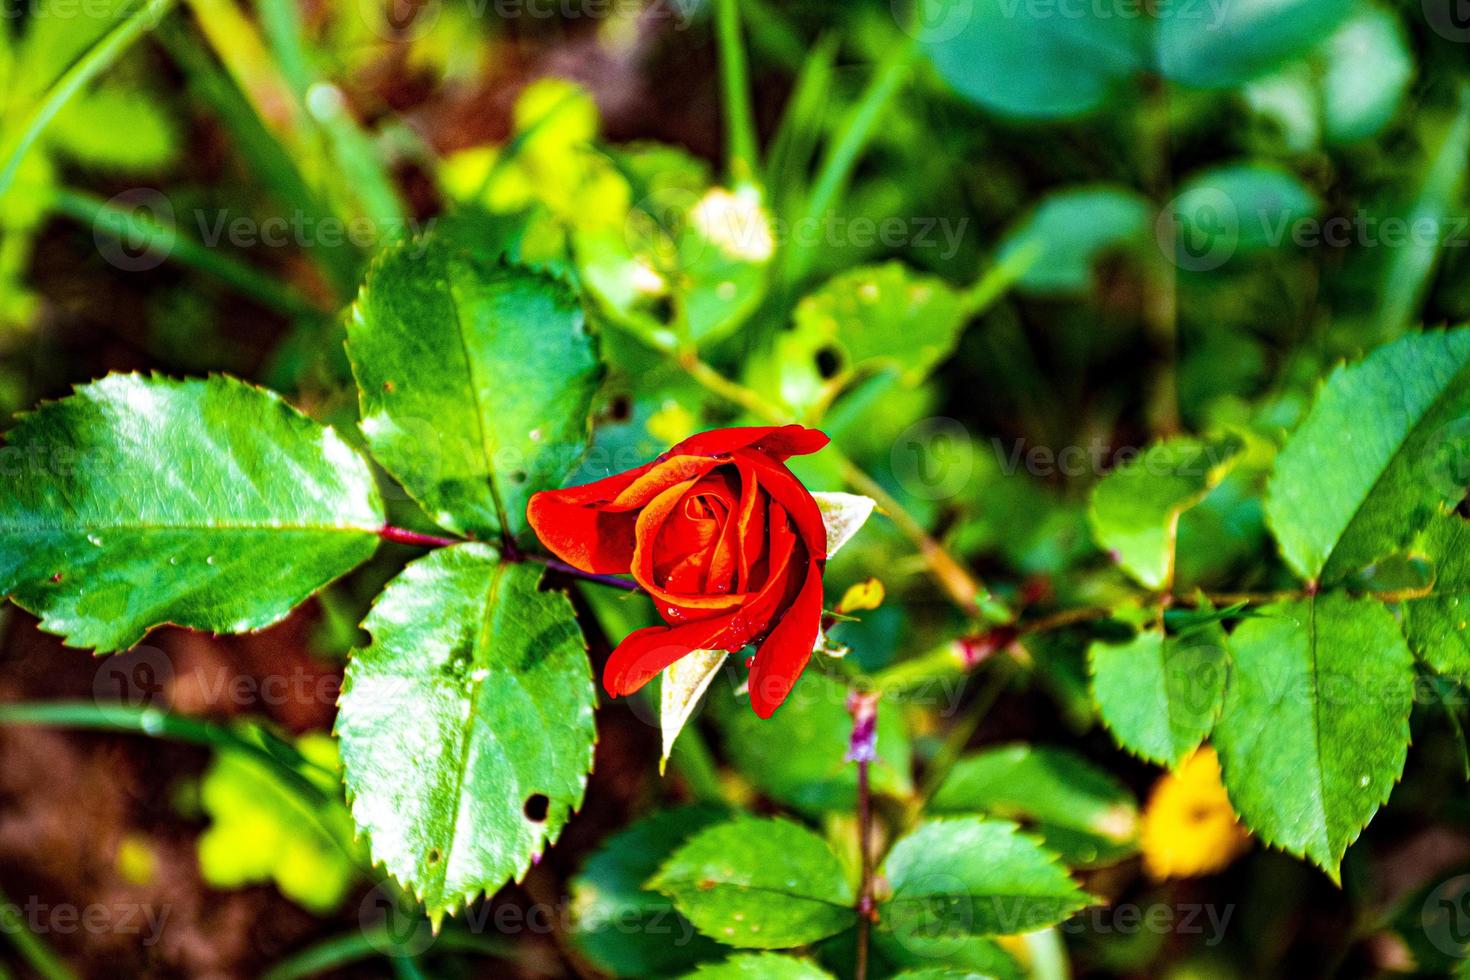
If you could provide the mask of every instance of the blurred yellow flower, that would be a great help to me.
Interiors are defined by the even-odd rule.
[[[1160,778],[1152,790],[1142,817],[1141,844],[1145,870],[1155,879],[1200,876],[1221,870],[1246,849],[1249,840],[1230,804],[1222,784],[1218,758],[1214,749],[1207,746],[1196,751],[1173,771]]]

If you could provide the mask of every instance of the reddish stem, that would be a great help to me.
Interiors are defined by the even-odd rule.
[[[449,538],[422,533],[385,524],[378,532],[380,538],[387,541],[403,544],[432,548],[448,547],[464,542],[460,539]]]
[[[630,591],[640,591],[641,587],[634,581],[621,577],[584,571],[553,557],[522,553],[508,541],[502,549],[504,560],[509,562],[532,561],[562,575]],[[378,532],[381,539],[402,544],[431,548],[448,547],[465,542],[465,540],[426,534],[385,524]]]

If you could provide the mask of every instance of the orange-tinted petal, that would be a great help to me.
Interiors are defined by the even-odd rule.
[[[760,718],[769,718],[786,698],[810,659],[820,630],[823,594],[822,585],[822,564],[812,559],[807,567],[805,580],[796,599],[758,649],[749,677],[749,689],[752,708]]]
[[[718,455],[729,454],[741,449],[752,449],[782,462],[792,456],[811,454],[826,446],[830,440],[823,432],[792,424],[783,426],[759,426],[726,428],[696,434],[678,444],[670,451],[670,455]]]

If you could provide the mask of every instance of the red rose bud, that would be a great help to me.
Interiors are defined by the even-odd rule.
[[[798,425],[720,429],[695,435],[644,466],[579,487],[537,493],[529,500],[527,517],[539,538],[555,555],[585,573],[629,574],[647,591],[667,626],[648,627],[631,632],[615,649],[604,670],[604,686],[613,697],[632,694],[676,660],[699,648],[737,651],[749,644],[758,645],[749,680],[752,707],[759,716],[768,718],[785,699],[813,653],[821,622],[826,531],[814,498],[784,464],[789,457],[817,452],[830,441],[825,434]]]

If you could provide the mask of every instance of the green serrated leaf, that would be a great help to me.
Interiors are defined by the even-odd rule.
[[[847,372],[896,366],[908,384],[916,383],[953,352],[965,323],[964,297],[942,280],[914,272],[897,261],[855,269],[839,274],[802,300],[795,311],[795,333],[815,349],[828,346],[842,356],[838,369]]]
[[[879,913],[883,929],[909,951],[944,956],[967,937],[1018,934],[1058,922],[1089,903],[1090,897],[1075,884],[1055,856],[1009,821],[971,817],[931,819],[893,845],[884,867],[892,896],[880,904]]]
[[[1114,777],[1075,752],[1060,748],[1014,744],[981,752],[960,760],[930,800],[929,811],[940,814],[979,813],[1034,823],[1038,836],[1072,866],[1097,866],[1113,863],[1137,850],[1138,807],[1131,793]]]
[[[1182,636],[1165,636],[1157,630],[1145,630],[1125,645],[1094,643],[1089,651],[1093,696],[1103,720],[1122,747],[1149,761],[1173,767],[1200,744],[1217,718],[1225,688],[1228,659],[1224,634],[1217,624],[1207,624]]]
[[[726,945],[767,949],[787,948],[814,942],[842,931],[855,922],[855,895],[841,862],[822,838],[791,821],[742,816],[700,832],[672,855],[648,885],[672,898],[677,908],[704,933]]]
[[[726,812],[718,807],[699,805],[658,812],[640,820],[607,839],[570,882],[573,917],[571,937],[577,948],[602,971],[617,977],[661,976],[722,954],[722,948],[695,932],[693,925],[675,910],[668,898],[644,887],[644,882],[657,871],[660,864],[690,836],[727,818]]]
[[[1181,513],[1201,500],[1235,463],[1242,445],[1238,439],[1228,437],[1210,441],[1178,437],[1149,447],[1142,455],[1109,473],[1092,491],[1088,517],[1097,542],[1112,553],[1121,567],[1148,588],[1163,589],[1172,578],[1176,533]]]
[[[832,980],[832,975],[818,967],[812,962],[785,955],[768,954],[744,954],[731,957],[721,962],[702,966],[687,976],[701,980],[740,980],[747,977],[756,980]]]
[[[828,675],[809,670],[781,708],[769,719],[762,720],[744,706],[726,702],[720,717],[725,749],[733,764],[766,794],[779,801],[806,812],[833,810],[850,811],[856,802],[857,775],[847,756],[852,723],[846,707],[847,687]],[[871,786],[876,793],[902,797],[912,793],[912,750],[897,706],[886,700],[879,703],[877,722],[877,759],[871,766]]]
[[[1470,523],[1456,515],[1442,514],[1434,517],[1415,542],[1415,549],[1434,563],[1434,579],[1430,594],[1404,603],[1401,608],[1406,636],[1413,650],[1437,672],[1465,683],[1470,681],[1470,596]]]
[[[525,530],[525,503],[534,492],[559,486],[581,458],[589,433],[589,411],[601,374],[597,342],[571,289],[548,275],[485,261],[465,233],[435,232],[389,250],[370,271],[348,321],[348,351],[360,392],[362,429],[374,454],[437,523],[458,533],[485,538]]]
[[[593,757],[595,690],[571,603],[562,593],[539,591],[540,566],[503,563],[489,545],[463,544],[437,551],[408,565],[386,588],[362,625],[374,641],[352,657],[344,679],[337,725],[347,785],[357,825],[370,837],[373,858],[420,897],[434,920],[525,872],[534,857],[556,839],[570,814],[581,803]]]
[[[1239,626],[1229,640],[1232,663],[1223,709],[1211,740],[1221,759],[1224,782],[1232,804],[1247,826],[1266,842],[1312,860],[1337,881],[1342,854],[1384,802],[1403,770],[1409,738],[1409,715],[1413,700],[1413,659],[1393,616],[1379,602],[1329,594],[1271,606]]]
[[[74,394],[23,417],[8,434],[0,472],[0,589],[25,608],[41,616],[43,629],[63,635],[67,643],[106,652],[130,648],[153,627],[166,623],[223,633],[256,630],[277,622],[307,596],[372,556],[383,521],[382,507],[367,465],[336,433],[301,414],[272,393],[226,377],[184,381],[118,374],[78,388]]]
[[[1337,368],[1322,388],[1312,408],[1279,455],[1267,488],[1266,513],[1288,565],[1304,578],[1332,583],[1401,548],[1443,505],[1457,503],[1464,492],[1465,460],[1470,459],[1470,329],[1413,334],[1376,350],[1356,364]]]

